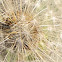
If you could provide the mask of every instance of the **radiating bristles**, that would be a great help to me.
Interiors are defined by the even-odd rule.
[[[59,0],[54,1],[56,0],[0,0],[0,61],[3,62],[62,62],[62,35],[62,10],[61,12],[62,8],[62,3],[61,5],[62,1],[61,0],[57,1]]]

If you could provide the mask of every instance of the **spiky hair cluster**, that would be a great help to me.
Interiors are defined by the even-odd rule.
[[[61,39],[62,41],[62,32],[61,27],[62,27],[61,23],[62,17],[60,16],[62,16],[61,12],[62,14],[61,8],[62,10],[61,6],[62,6],[61,2],[62,2],[61,0],[55,0],[57,1],[53,0],[0,0],[0,62],[57,62],[62,61],[62,50],[61,50],[62,48],[61,43],[62,45]]]

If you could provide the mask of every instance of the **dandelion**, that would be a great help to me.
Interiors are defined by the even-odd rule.
[[[62,53],[61,49],[62,47],[60,46],[61,47],[57,46],[62,44],[61,40],[62,36],[62,34],[60,34],[62,24],[61,19],[57,18],[57,16],[60,17],[61,15],[60,11],[61,7],[60,9],[58,8],[60,5],[58,7],[58,3],[57,5],[56,2],[52,0],[45,0],[47,1],[43,0],[0,0],[0,62],[56,62],[60,61],[61,62],[62,60],[62,56],[61,52]],[[55,21],[57,22],[52,22]],[[53,11],[50,11],[51,10]],[[52,20],[54,21],[51,21]],[[55,28],[57,29],[54,29]]]

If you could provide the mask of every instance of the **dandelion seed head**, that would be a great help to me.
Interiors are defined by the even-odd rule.
[[[61,62],[62,61],[61,52],[62,47],[61,49],[62,39],[61,41],[62,37],[62,33],[60,33],[60,29],[62,29],[61,24],[61,20],[62,20],[61,16],[62,14],[61,9],[62,3],[61,5],[61,0],[54,1],[52,0],[0,0],[0,21],[1,19],[0,24],[0,58],[1,62],[23,62],[21,61],[26,62],[59,62],[57,61]],[[58,50],[56,49],[57,47],[58,49]],[[55,22],[56,21],[58,22]],[[54,50],[55,49],[57,50]]]

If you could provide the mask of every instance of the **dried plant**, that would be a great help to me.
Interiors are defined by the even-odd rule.
[[[62,62],[62,44],[61,46],[62,42],[62,23],[61,25],[62,21],[61,21],[62,19],[62,6],[61,2],[62,2],[61,0],[55,0],[57,1],[53,0],[0,0],[0,62]]]

